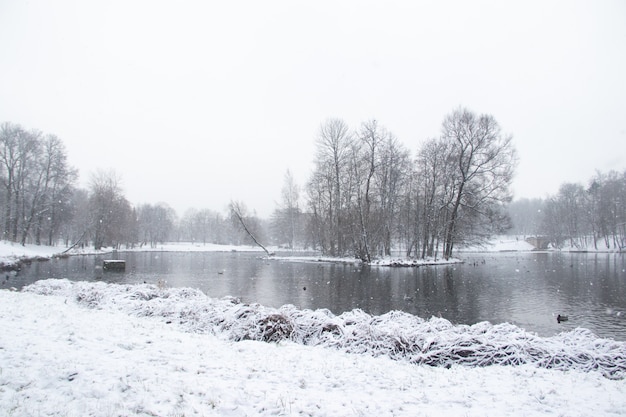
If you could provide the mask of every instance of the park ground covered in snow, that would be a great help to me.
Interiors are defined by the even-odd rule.
[[[0,409],[8,416],[240,416],[263,415],[357,416],[526,416],[553,415],[557,416],[626,415],[626,343],[600,339],[581,329],[544,339],[511,325],[481,323],[471,326],[455,326],[440,318],[426,320],[396,311],[383,316],[371,316],[357,310],[336,316],[326,310],[304,311],[288,306],[279,309],[243,304],[233,299],[212,299],[197,290],[146,285],[126,285],[48,280],[38,282],[19,292],[0,290]]]
[[[18,292],[0,289],[0,416],[231,416],[276,415],[347,416],[590,416],[626,415],[626,343],[599,338],[582,328],[545,339],[510,324],[453,325],[441,318],[425,319],[396,311],[377,317],[356,310],[336,316],[326,310],[299,310],[290,305],[275,309],[231,299],[213,299],[197,290],[144,284],[132,285],[42,280]],[[53,257],[60,249],[0,243],[0,261]],[[161,250],[208,250],[200,245],[166,245]],[[498,246],[520,246],[520,241],[502,241]],[[215,247],[210,250],[231,250],[236,248]]]

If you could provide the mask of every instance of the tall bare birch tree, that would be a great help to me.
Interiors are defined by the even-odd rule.
[[[346,123],[340,119],[328,119],[320,128],[316,142],[317,148],[315,160],[315,170],[308,186],[310,208],[313,215],[313,231],[324,252],[334,256],[344,255],[345,251],[344,223],[346,219],[346,198],[343,194],[344,184],[350,177],[349,170],[349,162],[352,140],[352,136]]]

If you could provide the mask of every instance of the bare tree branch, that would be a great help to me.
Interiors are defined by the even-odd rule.
[[[244,230],[253,241],[257,245],[263,249],[270,258],[274,253],[269,252],[267,248],[259,242],[249,229],[244,219],[244,215],[242,207],[239,202],[235,202],[231,200],[230,205],[230,210],[237,218],[242,226]]]

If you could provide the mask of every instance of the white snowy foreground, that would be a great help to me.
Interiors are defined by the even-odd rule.
[[[626,343],[598,339],[583,330],[551,338],[541,338],[509,325],[454,326],[442,319],[423,320],[403,313],[375,317],[356,311],[336,316],[327,311],[301,311],[290,305],[278,310],[240,303],[232,299],[215,300],[191,289],[160,288],[152,285],[123,285],[50,280],[37,282],[22,292],[0,291],[0,416],[239,416],[274,415],[347,416],[601,416],[626,415]],[[495,362],[508,355],[509,363],[527,363],[518,365],[466,366],[454,362],[468,357]],[[425,366],[429,359],[434,361],[446,366]],[[412,361],[395,355],[412,353]],[[245,339],[280,340],[271,343]],[[416,351],[411,343],[422,346]]]

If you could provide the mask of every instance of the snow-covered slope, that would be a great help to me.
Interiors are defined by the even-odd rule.
[[[597,339],[583,331],[545,340],[506,326],[453,326],[438,319],[427,321],[405,315],[373,317],[357,312],[335,318],[324,311],[275,310],[239,304],[234,300],[213,300],[194,290],[50,280],[41,282],[22,293],[0,291],[0,409],[12,416],[94,416],[125,415],[153,416],[206,415],[243,416],[255,415],[368,416],[453,416],[626,415],[626,379],[611,379],[623,375],[592,366],[576,366],[591,361],[623,369],[626,343]],[[511,350],[532,357],[538,348],[552,355],[554,367],[570,370],[548,369],[538,361],[516,366],[462,366],[449,358],[464,359],[473,345],[491,348],[505,356]],[[420,365],[387,346],[399,346],[429,328],[421,339],[453,352],[443,366]],[[288,323],[312,344],[278,336]],[[279,342],[268,343],[245,339],[269,339],[274,335]]]

